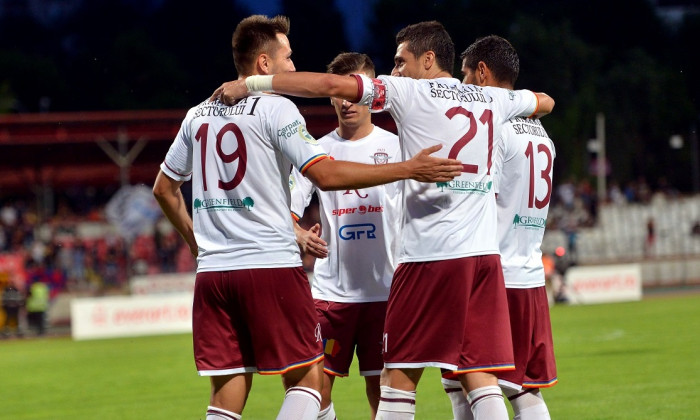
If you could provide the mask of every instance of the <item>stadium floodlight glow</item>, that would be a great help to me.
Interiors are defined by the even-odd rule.
[[[684,144],[684,140],[682,136],[677,134],[673,135],[669,138],[669,144],[672,149],[680,149],[682,148]]]

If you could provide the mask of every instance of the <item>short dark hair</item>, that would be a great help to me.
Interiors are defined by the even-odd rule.
[[[266,15],[252,15],[242,20],[237,26],[232,37],[232,45],[234,64],[239,75],[250,75],[253,71],[253,65],[259,54],[264,52],[271,53],[272,46],[277,46],[277,33],[288,35],[290,26],[289,17],[279,15],[269,19]]]
[[[472,70],[475,70],[479,62],[483,61],[490,70],[495,78],[500,82],[507,82],[512,86],[514,86],[519,74],[519,59],[516,51],[509,41],[497,35],[490,35],[478,39],[467,48],[460,56],[465,66]]]
[[[370,57],[366,54],[353,52],[345,52],[337,55],[327,66],[327,72],[332,74],[345,75],[352,73],[358,70],[360,70],[366,73],[371,77],[375,77],[375,67]]]
[[[407,50],[417,57],[428,51],[434,51],[436,58],[436,62],[441,69],[452,73],[454,69],[455,49],[454,44],[450,36],[442,24],[436,21],[427,21],[410,25],[400,30],[396,36],[396,42],[397,46],[402,43],[407,42]]]

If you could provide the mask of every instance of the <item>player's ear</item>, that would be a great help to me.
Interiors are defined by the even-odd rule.
[[[490,70],[483,61],[479,61],[478,65],[477,66],[477,78],[478,76],[480,83],[484,83],[488,75],[489,77],[490,75]]]
[[[425,70],[427,70],[431,68],[435,63],[435,53],[432,51],[426,51],[428,52],[424,53],[423,60],[423,65]]]
[[[266,54],[260,54],[257,59],[256,65],[260,74],[265,74],[263,75],[269,74],[270,68],[270,57]]]

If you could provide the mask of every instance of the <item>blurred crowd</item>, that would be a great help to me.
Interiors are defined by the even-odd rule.
[[[112,227],[104,214],[110,191],[102,195],[69,190],[56,196],[54,209],[43,216],[30,199],[7,199],[0,202],[0,255],[11,255],[22,260],[26,287],[37,282],[48,284],[51,297],[64,291],[88,292],[94,294],[106,293],[112,290],[125,291],[129,276],[151,274],[195,271],[195,262],[184,243],[166,219],[161,218],[150,228],[128,239],[120,235],[118,229]],[[547,228],[563,231],[567,238],[567,249],[575,256],[577,231],[596,224],[598,200],[595,188],[586,180],[568,179],[556,186],[553,192]],[[670,197],[677,196],[677,192],[660,179],[653,188],[642,178],[622,186],[614,181],[610,182],[606,198],[607,203],[649,203],[654,194],[663,194]],[[299,224],[307,229],[320,220],[317,200],[315,196]],[[313,271],[314,257],[303,255],[304,268],[309,272]],[[0,288],[7,283],[7,276],[0,276]]]
[[[95,294],[126,290],[128,277],[135,275],[194,271],[195,262],[188,249],[167,220],[161,219],[150,228],[131,238],[125,238],[104,219],[105,202],[97,201],[87,202],[77,209],[64,197],[59,197],[55,211],[47,216],[40,217],[36,208],[25,200],[6,201],[0,204],[0,255],[22,260],[21,276],[26,287],[37,282],[48,284],[51,298],[64,291],[87,292]],[[7,283],[11,276],[6,273],[0,279],[0,287]]]

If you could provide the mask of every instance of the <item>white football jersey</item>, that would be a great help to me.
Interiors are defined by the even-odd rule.
[[[399,237],[401,196],[401,182],[392,183],[359,190],[321,191],[297,170],[293,170],[290,180],[292,199],[291,209],[297,219],[301,218],[315,191],[318,196],[323,238],[328,244],[328,258],[315,260],[312,293],[314,298],[337,302],[363,302],[384,301],[388,299],[391,282],[396,263],[396,255]],[[319,139],[320,144],[329,156],[335,159],[378,165],[400,161],[400,145],[397,135],[375,126],[369,136],[356,140],[345,140],[334,131]]]
[[[534,93],[525,90],[515,91],[492,87],[481,87],[465,84],[454,78],[444,78],[425,80],[387,76],[381,76],[377,79],[362,78],[364,96],[373,111],[389,111],[397,123],[404,161],[427,147],[440,144],[444,147],[433,155],[460,159],[464,167],[462,175],[449,182],[441,183],[424,183],[408,180],[404,182],[404,217],[402,245],[399,262],[411,262],[441,260],[498,253],[495,200],[492,174],[493,150],[498,140],[497,135],[505,121],[515,116],[531,116],[537,109],[537,99]]]
[[[176,180],[192,180],[192,215],[199,252],[197,263],[197,272],[272,267],[290,267],[302,265],[288,209],[290,204],[289,175],[292,164],[303,172],[311,165],[327,156],[316,140],[306,131],[304,119],[291,101],[279,95],[260,94],[245,98],[233,106],[226,106],[218,102],[204,102],[189,110],[161,168],[165,174]]]
[[[508,288],[528,288],[545,286],[545,276],[540,246],[543,238],[552,191],[553,161],[555,157],[555,148],[539,119],[531,119],[516,117],[503,126],[502,139],[497,150],[494,166],[494,173],[497,181],[498,235],[505,281]]]

